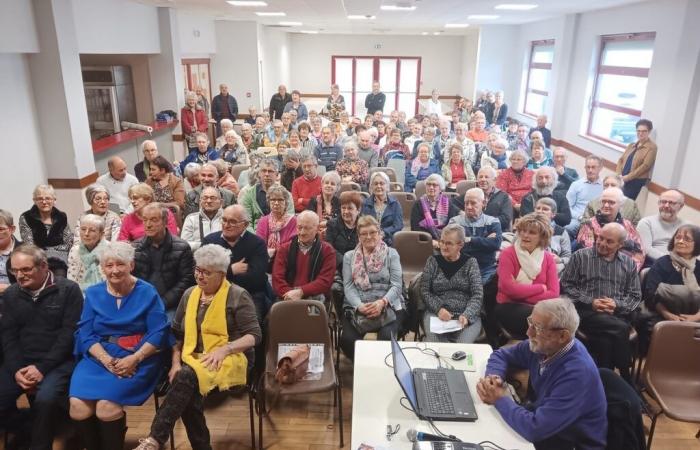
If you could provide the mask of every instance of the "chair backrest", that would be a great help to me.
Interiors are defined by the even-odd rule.
[[[416,196],[412,193],[402,192],[392,192],[390,195],[394,197],[400,204],[402,208],[403,218],[405,225],[410,223],[411,210],[416,200]]]
[[[691,322],[661,321],[655,325],[652,334],[651,341],[644,368],[644,381],[650,389],[667,391],[671,389],[680,391],[683,396],[687,391],[689,382],[696,383],[700,372],[700,323]]]
[[[450,199],[458,197],[460,197],[460,194],[457,192],[450,192],[444,191],[443,194],[449,197],[450,197]]]
[[[467,191],[468,190],[477,186],[476,181],[472,181],[462,180],[457,183],[456,188],[456,192],[463,198]]]
[[[386,173],[390,180],[390,182],[396,182],[398,181],[396,175],[396,173],[394,169],[390,167],[374,167],[370,169],[369,174],[369,178],[371,181],[372,175],[376,172],[382,172]]]
[[[422,180],[417,182],[414,191],[416,195],[417,198],[420,198],[425,194],[426,190],[425,182],[426,181]]]
[[[390,191],[393,192],[404,192],[404,190],[403,183],[397,182],[390,182]]]
[[[339,192],[340,193],[348,191],[361,191],[361,187],[358,183],[352,182],[343,182],[340,187]]]
[[[392,159],[387,162],[387,167],[392,168],[395,172],[397,181],[404,182],[405,180],[406,161],[402,159]]]
[[[233,165],[231,168],[231,173],[234,178],[238,181],[241,173],[245,170],[250,168],[250,166],[249,165],[237,164],[238,165]]]
[[[250,168],[247,168],[241,172],[237,180],[238,183],[241,188],[249,185],[249,178]]]
[[[427,260],[433,253],[432,237],[429,233],[420,231],[400,231],[394,234],[393,245],[399,254],[403,273],[418,273],[423,271]]]

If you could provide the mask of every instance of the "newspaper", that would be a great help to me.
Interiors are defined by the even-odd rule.
[[[303,378],[303,380],[320,380],[322,376],[324,367],[324,344],[320,343],[316,344],[310,343],[308,344],[304,344],[310,346],[309,363],[307,373]],[[298,343],[280,343],[278,346],[278,363],[290,350],[298,345],[303,345]]]

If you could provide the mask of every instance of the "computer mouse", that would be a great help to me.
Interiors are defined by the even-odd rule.
[[[454,361],[459,361],[465,359],[467,355],[466,354],[464,351],[457,351],[453,353],[451,357]]]

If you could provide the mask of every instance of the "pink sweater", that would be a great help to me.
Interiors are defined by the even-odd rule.
[[[296,217],[292,217],[285,227],[280,230],[280,240],[279,244],[280,248],[284,244],[290,241],[297,235],[296,226]],[[256,226],[256,234],[265,241],[267,247],[269,235],[270,237],[269,215],[261,217]]]
[[[132,242],[145,236],[144,226],[142,221],[135,212],[133,212],[122,217],[122,223],[119,235],[117,240]],[[167,228],[173,236],[179,236],[179,233],[174,215],[171,210],[168,210],[168,215]]]
[[[541,270],[531,285],[519,283],[515,280],[521,268],[513,245],[502,251],[499,258],[497,271],[498,277],[498,291],[496,299],[498,303],[524,303],[533,305],[542,300],[560,297],[560,283],[558,277],[556,264],[552,255],[549,251],[545,251]],[[542,285],[547,289],[542,293]]]

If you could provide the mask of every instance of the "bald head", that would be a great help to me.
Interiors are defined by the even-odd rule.
[[[660,217],[663,221],[673,223],[678,219],[678,214],[684,205],[685,200],[683,194],[676,190],[669,190],[664,192],[659,196],[658,207]]]
[[[117,156],[112,156],[108,161],[108,169],[112,178],[116,180],[120,181],[124,179],[127,173],[127,166],[123,159]]]

